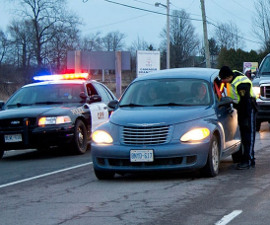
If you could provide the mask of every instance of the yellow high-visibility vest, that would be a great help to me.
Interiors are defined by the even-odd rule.
[[[256,98],[255,94],[253,92],[253,87],[252,83],[248,77],[243,74],[242,76],[238,76],[231,82],[233,83],[228,83],[226,84],[227,92],[227,96],[232,98],[234,103],[238,104],[240,100],[240,96],[237,90],[237,86],[242,83],[249,83],[250,85],[250,96]],[[242,74],[241,72],[234,70],[233,71],[233,72],[237,72],[241,74]]]

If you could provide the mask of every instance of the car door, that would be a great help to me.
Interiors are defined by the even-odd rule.
[[[227,149],[231,148],[236,145],[238,145],[241,140],[240,135],[239,127],[238,126],[237,111],[233,106],[232,104],[228,104],[220,107],[217,107],[217,116],[219,121],[222,125],[224,130],[225,140],[225,149]],[[222,88],[221,89],[221,85],[218,85],[217,79],[214,83],[218,89],[219,90],[215,91],[217,104],[218,106],[218,102],[220,102],[222,97],[227,97],[226,87]]]
[[[96,128],[96,127],[102,123],[107,121],[109,117],[108,107],[106,103],[102,101],[100,102],[96,102],[88,104],[87,104],[90,110],[91,115],[91,119],[92,127],[91,125],[92,131]],[[87,92],[90,97],[94,95],[100,95],[97,91],[95,87],[91,84],[87,84]],[[102,96],[101,97],[102,99]]]

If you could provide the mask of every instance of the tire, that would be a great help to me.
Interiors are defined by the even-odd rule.
[[[4,150],[0,149],[0,158],[1,160],[4,154]]]
[[[203,174],[208,177],[213,177],[217,176],[219,172],[220,156],[220,149],[217,137],[214,135],[211,141],[209,150],[207,162],[203,169],[202,170]]]
[[[105,171],[98,170],[94,169],[95,174],[98,179],[101,180],[106,180],[113,179],[115,174],[115,172]]]
[[[240,163],[241,162],[242,154],[243,154],[242,151],[242,144],[239,150],[239,151],[236,152],[232,154],[232,157],[233,163]]]
[[[260,131],[261,123],[261,121],[256,121],[256,131]]]
[[[87,130],[85,125],[82,120],[77,120],[75,126],[74,133],[73,148],[73,152],[76,154],[83,154],[89,149],[89,145],[87,139],[88,141],[87,134]]]

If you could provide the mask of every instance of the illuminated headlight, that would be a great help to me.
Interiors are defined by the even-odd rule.
[[[38,125],[41,126],[49,125],[60,124],[70,123],[71,121],[70,117],[68,116],[58,116],[56,117],[41,117],[38,122]]]
[[[180,139],[182,142],[186,142],[199,141],[204,139],[210,135],[210,132],[208,128],[196,128],[194,129],[193,129],[184,134]]]
[[[95,143],[100,144],[109,144],[113,142],[113,140],[110,134],[106,132],[101,130],[96,130],[98,131],[94,131],[92,135],[92,139]]]
[[[260,87],[253,87],[253,92],[255,95],[257,99],[260,95]]]

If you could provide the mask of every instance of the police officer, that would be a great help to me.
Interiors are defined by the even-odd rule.
[[[228,66],[224,66],[220,69],[219,76],[222,81],[227,84],[227,95],[233,99],[234,106],[237,110],[238,114],[238,122],[240,130],[243,152],[240,163],[235,167],[240,170],[248,169],[251,167],[255,167],[254,147],[256,130],[255,126],[256,120],[256,111],[257,113],[256,105],[256,101],[255,96],[252,89],[252,82],[245,75],[240,72],[235,70],[233,72]]]

